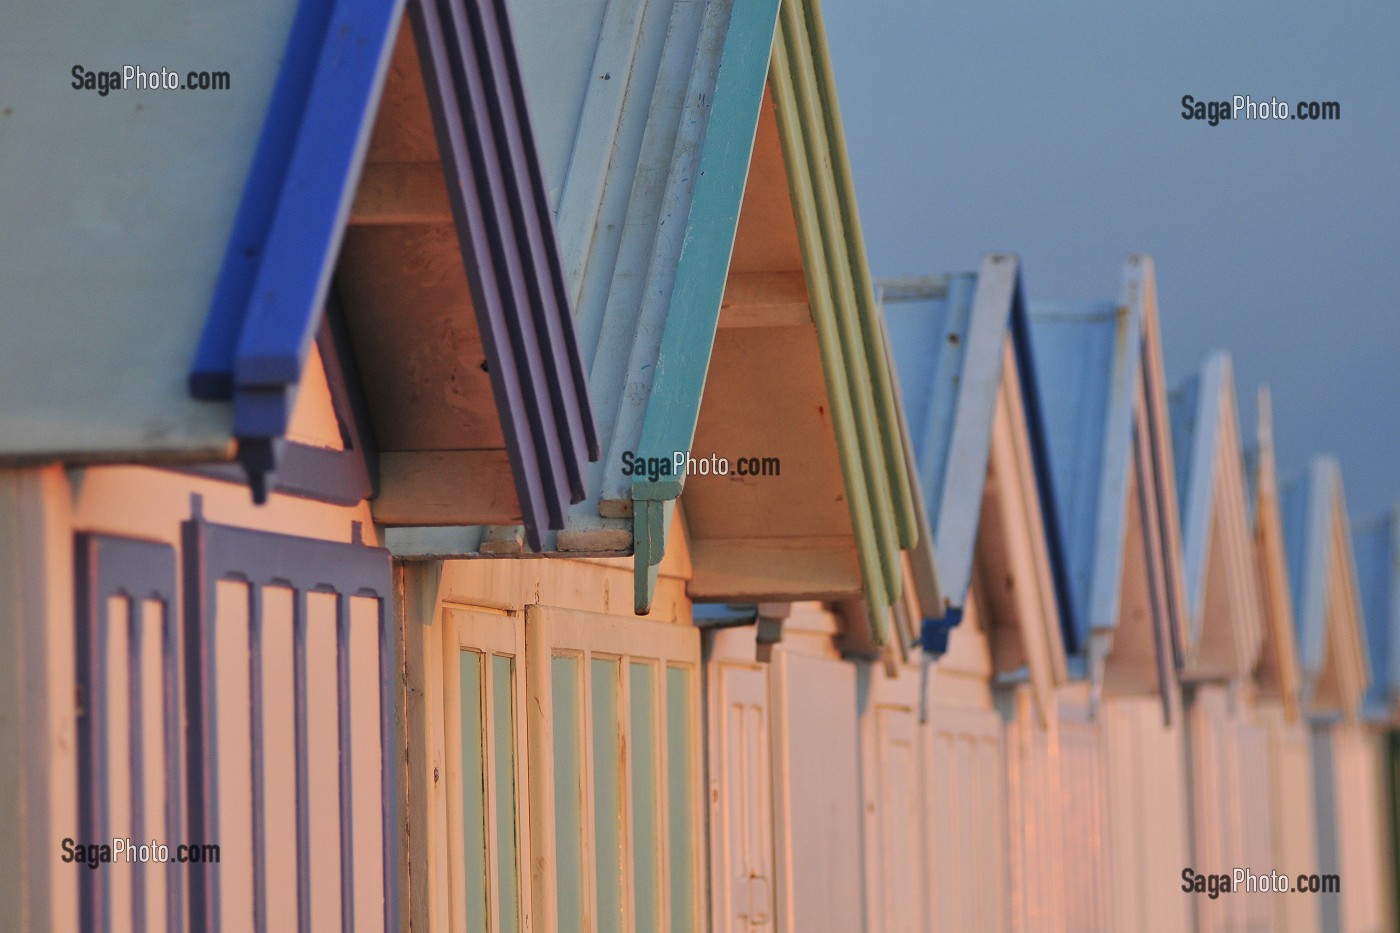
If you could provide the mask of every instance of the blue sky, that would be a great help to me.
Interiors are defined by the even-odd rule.
[[[1232,352],[1244,430],[1253,433],[1256,386],[1271,386],[1280,470],[1293,473],[1316,451],[1339,456],[1352,515],[1367,518],[1400,499],[1400,306],[1392,283],[1400,266],[1400,3],[1176,3],[1166,9],[1119,3],[964,3],[826,0],[825,15],[871,265],[876,276],[971,270],[988,250],[1019,252],[1029,299],[1117,298],[1121,258],[1131,251],[1148,252],[1156,262],[1168,378],[1174,383],[1216,348]],[[1235,122],[1212,126],[1181,118],[1181,96],[1227,100],[1237,93],[1265,99],[1339,101],[1340,122]]]

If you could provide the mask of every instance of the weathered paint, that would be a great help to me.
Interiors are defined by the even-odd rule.
[[[763,101],[735,243],[692,447],[698,461],[713,455],[730,457],[730,475],[688,470],[682,502],[695,573],[690,591],[697,600],[753,601],[834,600],[848,607],[847,649],[872,654],[881,651],[878,630],[885,626],[868,609],[854,610],[866,590],[853,516],[850,510],[820,335],[811,311],[811,298],[774,98],[770,92]],[[761,475],[736,475],[740,457],[751,466],[773,467]]]
[[[805,276],[810,317],[815,327],[830,410],[874,643],[885,642],[888,611],[903,586],[899,550],[914,543],[916,533],[889,364],[874,304],[818,3],[789,0],[782,5],[769,82]],[[633,527],[638,556],[638,611],[646,609],[648,567],[660,559],[656,545],[665,540],[665,522],[655,513],[681,492],[685,476],[666,482],[634,481],[632,495],[638,504]],[[681,393],[674,397],[698,400],[677,412],[651,406],[641,439],[643,452],[663,457],[694,436],[699,393]],[[704,364],[692,341],[663,344],[653,391],[658,393],[673,380],[704,378]],[[810,590],[790,594],[801,599],[822,594]]]

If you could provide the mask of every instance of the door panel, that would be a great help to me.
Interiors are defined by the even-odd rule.
[[[712,845],[714,862],[714,907],[718,930],[740,933],[763,933],[774,929],[774,895],[770,713],[767,670],[757,664],[718,659],[711,665],[712,779],[712,825],[717,829]]]

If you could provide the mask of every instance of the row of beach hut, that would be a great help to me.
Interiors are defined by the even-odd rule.
[[[975,272],[871,281],[818,0],[207,0],[196,16],[146,2],[65,13],[23,3],[1,13],[0,121],[0,747],[0,927],[31,930],[420,930],[561,933],[1390,930],[1396,927],[1397,770],[1400,760],[1400,512],[1350,525],[1337,463],[1320,457],[1289,481],[1278,477],[1266,393],[1253,431],[1241,424],[1229,356],[1214,355],[1174,388],[1165,381],[1152,259],[1128,256],[1119,283],[1085,283],[1099,303],[1031,301],[1015,255],[989,254]],[[230,91],[75,91],[51,79],[53,61],[103,62],[117,46],[135,58],[228,70]],[[169,860],[102,852],[114,840],[168,848]],[[1220,892],[1237,868],[1266,879],[1260,892]]]

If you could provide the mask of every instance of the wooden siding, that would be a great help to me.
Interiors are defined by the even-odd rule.
[[[1389,896],[1386,857],[1382,847],[1382,833],[1385,825],[1378,743],[1374,734],[1363,726],[1343,724],[1313,725],[1312,740],[1315,769],[1315,798],[1318,845],[1314,872],[1339,874],[1342,883],[1340,895],[1318,895],[1324,928],[1353,933],[1375,933],[1386,928]]]
[[[1111,867],[1114,930],[1186,931],[1192,928],[1191,902],[1179,889],[1180,870],[1191,864],[1185,749],[1181,725],[1165,725],[1160,703],[1148,698],[1121,697],[1108,700],[1101,709],[1107,754],[1107,789],[1113,859]]]
[[[245,490],[220,481],[140,466],[4,475],[29,490],[5,514],[35,517],[14,560],[43,558],[32,570],[52,596],[20,603],[55,610],[44,645],[62,636],[69,658],[45,680],[65,700],[48,706],[64,746],[80,746],[81,763],[54,749],[36,748],[30,768],[51,768],[37,814],[62,811],[64,799],[81,801],[56,835],[117,836],[168,844],[214,842],[222,846],[216,886],[209,868],[181,865],[179,873],[122,864],[75,879],[67,896],[31,907],[35,925],[70,929],[81,906],[86,925],[173,930],[189,915],[238,927],[272,929],[355,915],[361,928],[397,927],[397,866],[386,858],[384,823],[396,824],[393,774],[382,774],[380,750],[396,720],[385,637],[389,572],[388,555],[364,542],[368,511],[275,495],[265,507],[253,508]],[[27,885],[31,898],[48,887],[41,874]],[[275,579],[260,567],[272,559],[283,561]],[[34,545],[47,539],[67,557]],[[298,716],[270,715],[273,710],[301,710]],[[324,592],[309,592],[308,574]]]

